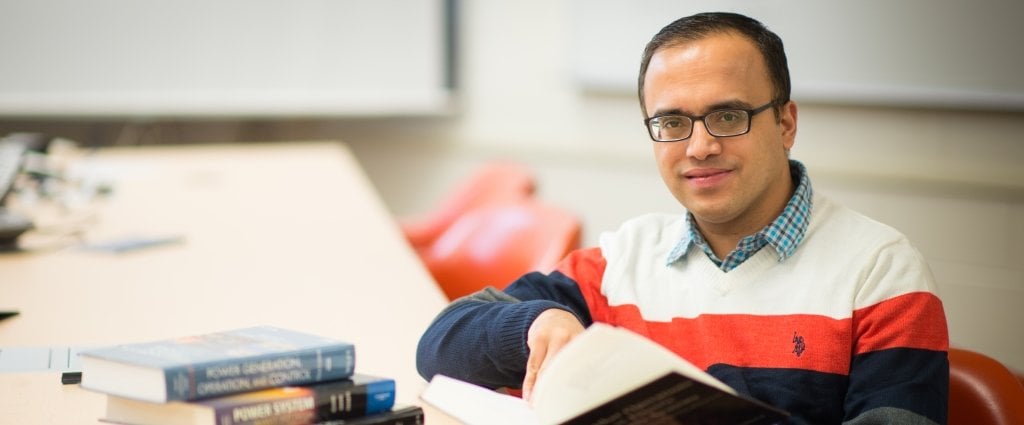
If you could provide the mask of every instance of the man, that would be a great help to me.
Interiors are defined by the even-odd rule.
[[[685,17],[667,26],[652,39],[643,54],[638,93],[660,173],[669,190],[686,209],[683,215],[646,215],[627,221],[618,231],[602,234],[599,247],[580,250],[567,257],[554,273],[528,273],[501,292],[491,288],[453,302],[424,333],[418,351],[418,368],[425,379],[439,373],[491,387],[521,387],[527,399],[537,375],[567,342],[594,321],[625,327],[655,340],[741,392],[793,413],[792,423],[945,423],[948,397],[948,334],[943,310],[925,261],[901,233],[814,194],[804,165],[788,159],[797,131],[797,105],[791,100],[788,67],[781,40],[755,20],[737,14],[713,13]]]

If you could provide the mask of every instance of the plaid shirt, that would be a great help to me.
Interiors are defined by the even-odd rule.
[[[796,160],[790,160],[791,173],[798,183],[793,195],[782,212],[774,221],[757,233],[743,238],[732,252],[728,254],[724,260],[718,258],[694,224],[694,216],[688,212],[686,216],[687,225],[678,243],[668,255],[667,265],[683,260],[690,247],[694,245],[700,247],[713,262],[726,272],[734,269],[766,245],[773,247],[781,262],[792,255],[803,238],[808,225],[812,206],[812,188],[804,165]]]

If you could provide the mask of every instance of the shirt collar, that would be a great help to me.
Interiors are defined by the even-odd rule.
[[[779,257],[779,262],[783,261],[793,254],[802,240],[808,227],[812,204],[812,197],[813,193],[809,177],[803,164],[795,160],[790,160],[790,169],[797,186],[792,196],[786,205],[783,211],[775,220],[753,236],[762,238],[775,250]],[[686,212],[686,220],[680,239],[670,252],[665,263],[669,265],[684,259],[691,246],[697,246],[706,252],[711,253],[710,248],[695,226],[693,214]]]

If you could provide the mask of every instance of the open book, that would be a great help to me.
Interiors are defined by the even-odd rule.
[[[440,375],[435,376],[421,395],[422,400],[444,413],[468,425],[517,424],[598,424],[608,425],[641,424],[768,424],[784,420],[789,414],[764,403],[738,394],[734,390],[657,343],[626,329],[595,323],[565,346],[540,375],[535,385],[532,405],[521,399]]]

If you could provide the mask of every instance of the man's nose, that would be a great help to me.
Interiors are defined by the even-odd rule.
[[[721,154],[721,144],[717,137],[709,133],[702,120],[694,123],[694,127],[690,138],[686,140],[687,144],[687,156],[700,160],[706,159],[710,156]]]

